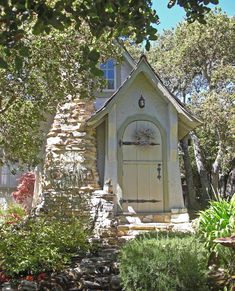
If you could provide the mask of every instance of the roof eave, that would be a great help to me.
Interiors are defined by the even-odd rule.
[[[184,116],[186,115],[179,114],[178,117],[179,118],[178,125],[178,136],[179,140],[183,139],[189,132],[202,125],[203,124],[202,121],[201,121],[193,116],[191,116],[191,118]]]

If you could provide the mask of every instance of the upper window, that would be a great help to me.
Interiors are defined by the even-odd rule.
[[[114,60],[110,59],[104,63],[100,65],[100,69],[102,70],[104,74],[104,78],[106,82],[105,90],[115,90],[116,85],[115,78],[115,64]]]

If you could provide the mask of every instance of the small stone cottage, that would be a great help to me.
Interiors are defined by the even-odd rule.
[[[131,213],[135,213],[141,217],[155,217],[155,221],[169,221],[171,213],[178,213],[185,212],[182,192],[178,153],[178,141],[201,123],[190,113],[177,98],[170,93],[143,55],[136,64],[128,53],[124,51],[122,64],[117,64],[111,59],[101,65],[107,84],[106,88],[96,96],[95,101],[75,99],[67,101],[58,108],[47,137],[46,146],[46,156],[43,174],[38,170],[35,203],[39,202],[44,211],[51,211],[55,208],[63,213],[80,213],[83,201],[87,199],[96,205],[104,205],[100,208],[100,212],[105,211],[115,216]],[[161,220],[161,216],[167,219]]]

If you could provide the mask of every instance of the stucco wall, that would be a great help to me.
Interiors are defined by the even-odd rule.
[[[104,182],[104,174],[105,156],[105,138],[106,124],[107,123],[103,122],[96,128],[97,138],[97,166],[99,177],[99,183],[103,188]]]
[[[117,103],[117,129],[119,129],[127,117],[131,115],[138,114],[145,114],[152,117],[156,118],[161,124],[165,131],[168,129],[168,112],[167,103],[160,97],[160,93],[156,97],[156,92],[152,85],[149,82],[143,73],[140,73],[131,85],[126,91],[119,99]],[[138,105],[138,101],[141,95],[143,95],[145,102],[145,107],[141,109]]]
[[[118,161],[120,149],[118,143],[118,131],[120,135],[121,127],[127,122],[127,120],[135,116],[141,119],[147,119],[151,120],[157,124],[162,133],[165,144],[163,150],[164,162],[164,181],[165,209],[166,211],[172,208],[176,208],[183,207],[183,201],[178,160],[178,146],[177,133],[178,123],[177,113],[173,106],[166,102],[160,92],[156,90],[143,73],[140,73],[128,88],[124,89],[122,93],[116,101],[108,115],[108,127],[107,129],[108,135],[106,159],[105,164],[105,180],[112,179],[115,191],[120,199],[122,195],[122,185],[120,185],[118,177]],[[138,101],[141,95],[142,94],[145,99],[145,107],[141,109],[138,105]]]

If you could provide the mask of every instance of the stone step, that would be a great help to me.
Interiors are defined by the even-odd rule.
[[[150,230],[148,231],[155,230],[170,230],[172,229],[174,225],[170,223],[140,223],[138,224],[128,224],[118,225],[117,227],[118,231],[135,230]]]
[[[184,208],[181,210],[175,209],[175,211],[164,213],[153,213],[151,214],[147,213],[143,213],[125,212],[116,216],[116,218],[118,222],[118,224],[125,224],[129,223],[130,224],[151,223],[188,223],[189,221],[189,215]]]
[[[119,238],[123,236],[124,240],[128,240],[125,238],[129,236],[131,237],[127,239],[129,239],[133,238],[137,235],[144,232],[155,231],[169,231],[173,229],[174,225],[169,223],[141,223],[137,224],[126,224],[120,225],[117,227],[118,231],[118,236]]]
[[[142,234],[153,231],[169,231],[178,232],[176,231],[183,232],[192,233],[195,231],[194,230],[191,223],[187,223],[186,222],[182,223],[148,223],[132,224],[128,224],[120,225],[116,228],[118,228],[118,240],[120,244],[122,244],[129,240],[134,238],[140,234]]]
[[[171,221],[171,213],[150,213],[152,214],[146,213],[137,213],[129,212],[125,212],[123,213],[118,215],[117,218],[119,222],[119,224],[126,224],[128,223],[132,224],[137,223],[168,223]]]

